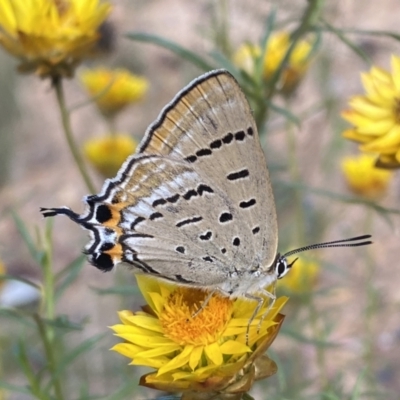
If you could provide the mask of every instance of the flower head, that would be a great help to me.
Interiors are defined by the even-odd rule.
[[[361,151],[378,154],[376,165],[383,168],[400,168],[400,57],[393,55],[391,61],[392,69],[392,73],[377,67],[372,67],[369,73],[362,73],[361,75],[366,94],[352,97],[349,102],[350,108],[342,113],[343,118],[354,126],[342,133],[344,137],[355,141],[361,143],[360,148]]]
[[[85,87],[92,97],[94,97],[97,105],[102,113],[107,116],[113,115],[118,112],[131,103],[141,100],[148,89],[148,82],[145,78],[131,74],[128,70],[122,69],[111,70],[104,68],[98,68],[93,70],[87,69],[81,73],[80,78]]]
[[[127,341],[116,345],[112,349],[133,360],[130,364],[148,366],[158,370],[141,378],[141,385],[169,391],[217,392],[248,391],[254,380],[269,376],[276,372],[276,365],[263,354],[273,341],[284,318],[279,312],[287,298],[279,297],[268,311],[268,304],[263,305],[252,322],[249,330],[248,343],[246,343],[248,324],[256,305],[251,301],[239,299],[233,300],[216,293],[212,295],[206,306],[202,309],[202,305],[209,294],[201,289],[181,287],[139,274],[137,278],[140,289],[148,304],[141,312],[121,311],[119,315],[122,323],[112,327],[116,335]]]
[[[341,166],[347,183],[350,189],[357,194],[369,197],[375,197],[384,194],[393,175],[391,171],[380,169],[375,167],[376,156],[368,154],[362,154],[355,157],[345,157],[342,161]]]
[[[290,95],[300,82],[309,67],[312,45],[307,40],[301,40],[296,45],[291,54],[287,63],[283,68],[280,85],[280,91],[286,95]],[[268,41],[264,60],[263,61],[263,73],[264,79],[268,82],[279,68],[287,53],[291,44],[291,39],[287,31],[282,31],[271,35]],[[256,59],[261,56],[261,47],[250,44],[244,44],[239,48],[234,57],[234,62],[240,67],[251,74],[253,73]]]
[[[111,11],[111,5],[107,2],[101,3],[97,0],[0,0],[0,44],[10,53],[20,59],[19,69],[23,72],[35,72],[42,77],[71,76],[77,64],[86,56],[99,38],[99,28]]]
[[[285,275],[283,278],[278,281],[277,286],[278,289],[282,289],[286,292],[293,294],[305,294],[311,292],[316,285],[320,270],[320,267],[318,263],[310,261],[304,258],[300,257],[291,269],[289,274]]]
[[[125,134],[114,134],[99,138],[95,138],[87,141],[84,146],[84,152],[86,156],[91,163],[104,177],[109,178],[115,176],[117,172],[127,157],[135,152],[138,143],[130,136]]]

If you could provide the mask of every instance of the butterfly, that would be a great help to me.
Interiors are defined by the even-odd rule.
[[[86,211],[80,215],[65,207],[40,209],[45,217],[65,215],[90,232],[91,241],[85,248],[89,261],[102,271],[110,271],[121,263],[130,265],[135,272],[147,274],[182,285],[204,288],[212,294],[217,291],[232,298],[244,297],[258,302],[254,316],[264,301],[260,293],[274,300],[275,295],[264,289],[287,273],[295,262],[288,264],[287,257],[302,251],[324,247],[362,246],[370,243],[370,235],[312,245],[281,255],[277,252],[278,236],[276,208],[265,157],[261,147],[256,125],[248,102],[236,79],[227,70],[215,70],[200,76],[179,92],[171,102],[165,106],[158,118],[147,130],[137,152],[126,160],[115,178],[106,180],[100,194],[85,196]]]

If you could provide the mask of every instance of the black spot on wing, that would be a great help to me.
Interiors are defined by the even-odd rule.
[[[178,194],[176,194],[166,199],[169,203],[176,203],[179,199],[180,195]]]
[[[156,213],[152,213],[149,217],[150,220],[154,220],[158,218],[162,218],[163,216],[164,215],[159,212],[154,212]]]
[[[197,189],[198,194],[201,196],[202,196],[202,194],[206,192],[209,193],[214,193],[214,191],[211,187],[204,184],[200,184]]]
[[[183,220],[182,220],[177,223],[176,222],[176,227],[180,228],[181,227],[190,224],[196,223],[202,220],[203,218],[200,216],[195,216],[197,217],[190,218]]]
[[[244,209],[254,206],[256,203],[256,199],[253,198],[247,201],[241,201],[239,204],[240,207]]]
[[[227,177],[228,180],[232,181],[245,178],[249,176],[249,172],[248,169],[242,169],[242,170],[228,174]]]
[[[184,159],[190,163],[194,163],[197,159],[197,156],[193,155],[189,156]]]
[[[233,139],[233,135],[232,133],[228,133],[223,139],[222,137],[222,141],[224,144],[228,144],[231,143]]]
[[[247,134],[250,136],[253,136],[254,132],[253,128],[251,127],[250,126],[247,130]]]
[[[175,249],[176,251],[181,253],[184,254],[185,252],[185,248],[182,246],[177,246]]]
[[[212,154],[212,150],[211,149],[203,148],[205,149],[201,149],[196,152],[196,156],[199,157],[207,156]]]
[[[113,269],[114,265],[112,258],[109,254],[103,253],[98,254],[100,255],[93,255],[90,260],[90,261],[94,266],[102,271],[107,272]]]
[[[194,197],[198,195],[199,194],[195,191],[197,190],[191,189],[182,196],[185,200],[190,200],[191,197]]]
[[[234,246],[239,246],[240,244],[240,239],[239,237],[235,237],[232,243],[233,243]]]
[[[212,142],[211,141],[210,148],[213,149],[217,149],[221,147],[222,145],[222,141],[219,139],[216,140]]]
[[[207,257],[203,257],[203,260],[209,262],[213,262],[213,259],[209,256],[205,256]]]
[[[100,204],[97,208],[95,217],[98,223],[103,223],[109,221],[112,217],[112,213],[110,209],[107,205],[104,204]]]
[[[161,199],[155,199],[157,200],[153,201],[152,205],[153,207],[157,207],[159,205],[163,205],[167,203],[167,200],[163,198],[159,198]]]
[[[212,236],[212,232],[211,231],[207,231],[207,232],[199,236],[200,239],[204,241],[210,240]]]
[[[253,227],[252,232],[253,234],[257,234],[260,230],[260,227],[258,226],[254,228]]]
[[[219,222],[224,223],[232,220],[233,218],[232,214],[228,212],[226,212],[222,213],[219,217]]]
[[[238,141],[243,141],[245,138],[245,132],[243,131],[237,131],[239,132],[235,133],[235,139]]]

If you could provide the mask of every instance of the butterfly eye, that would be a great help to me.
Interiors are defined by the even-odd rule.
[[[292,263],[289,267],[285,257],[280,257],[277,262],[275,272],[276,270],[277,275],[277,279],[281,279],[282,277],[286,275],[292,265]]]

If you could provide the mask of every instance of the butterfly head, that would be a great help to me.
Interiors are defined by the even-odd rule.
[[[277,279],[280,279],[284,277],[289,271],[292,267],[294,263],[299,259],[297,258],[289,264],[287,260],[285,255],[282,256],[278,255],[277,260],[275,266],[275,272],[277,276]]]

